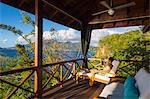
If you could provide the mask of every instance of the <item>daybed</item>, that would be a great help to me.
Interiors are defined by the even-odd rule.
[[[150,73],[148,73],[145,69],[141,68],[134,77],[130,76],[126,79],[124,83],[114,82],[112,82],[106,85],[103,90],[101,94],[100,93],[99,98],[117,99],[150,99]]]
[[[115,72],[116,73],[118,68],[120,64],[121,63],[117,60],[114,60],[112,63],[113,66],[109,73],[101,74],[103,73],[99,72],[97,73],[93,76],[91,72],[86,72],[85,70],[81,70],[81,71],[77,73],[76,78],[77,82],[79,79],[80,78],[90,79],[89,82],[90,86],[92,86],[94,81],[100,82],[106,84],[108,84],[110,81],[110,77],[115,77],[116,76]]]

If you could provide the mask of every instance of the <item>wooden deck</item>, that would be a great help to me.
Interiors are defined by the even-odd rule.
[[[94,86],[91,87],[90,85],[89,87],[88,80],[82,80],[82,78],[79,82],[79,84],[75,84],[77,83],[72,79],[68,81],[63,84],[63,87],[58,86],[52,89],[47,91],[43,94],[43,98],[58,99],[62,98],[69,99],[71,98],[76,99],[90,99],[97,98],[102,91],[105,85],[105,84],[100,83],[96,82],[95,81]]]

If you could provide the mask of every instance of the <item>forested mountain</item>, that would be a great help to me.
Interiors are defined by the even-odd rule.
[[[67,51],[76,51],[80,50],[80,43],[65,42],[64,42],[59,42],[59,44],[63,46],[66,52]],[[7,48],[1,48],[0,46],[0,56],[16,57],[17,53],[17,51],[15,47]],[[44,47],[48,46],[51,47],[51,44],[55,42],[47,41],[49,40],[45,41],[44,42]],[[25,47],[29,47],[31,45],[26,44],[28,45],[25,45]]]
[[[150,45],[150,32],[144,33],[146,34],[141,33],[138,31],[131,31],[123,34],[116,34],[110,35],[105,37],[99,41],[99,45],[97,51],[97,56],[102,58],[106,58],[111,56],[118,59],[136,59],[141,60],[143,55],[143,57],[146,55],[150,55],[145,53],[149,52],[150,48],[149,43]],[[103,53],[99,50],[104,50],[104,53]],[[146,48],[145,50],[145,46],[146,44]]]
[[[0,48],[0,56],[2,56],[15,57],[17,54],[17,50],[16,49],[6,48]]]
[[[112,57],[119,60],[127,60],[142,61],[141,62],[134,64],[132,64],[125,62],[121,62],[120,66],[118,67],[123,68],[124,68],[122,72],[122,70],[119,70],[118,74],[122,76],[127,76],[129,75],[125,72],[123,71],[128,71],[130,75],[131,74],[134,75],[135,71],[134,73],[135,68],[137,70],[143,66],[147,68],[148,69],[150,69],[149,63],[150,55],[150,31],[146,33],[144,33],[137,31],[132,31],[122,34],[116,34],[110,35],[105,37],[99,41],[99,45],[96,52],[96,57],[101,58],[107,58]],[[144,65],[143,62],[144,60]],[[125,66],[127,67],[124,67]]]

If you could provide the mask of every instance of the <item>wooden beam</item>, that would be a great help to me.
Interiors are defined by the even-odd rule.
[[[34,80],[34,92],[36,93],[35,97],[38,98],[42,98],[42,46],[43,30],[43,26],[42,11],[42,1],[40,0],[35,0],[35,19],[36,17],[35,26],[35,67],[37,67],[37,69],[35,73]]]
[[[34,67],[28,67],[26,68],[22,68],[10,70],[6,71],[0,72],[0,76],[6,76],[6,75],[18,73],[32,70],[36,70],[38,68]]]
[[[71,18],[75,20],[81,24],[82,22],[78,19],[71,15],[65,11],[52,4],[45,0],[42,0],[43,2],[52,7],[64,14]]]
[[[150,15],[146,15],[148,16],[144,16],[134,17],[126,18],[113,20],[103,21],[98,20],[96,21],[89,22],[88,24],[94,25],[95,24],[102,24],[111,23],[118,22],[127,21],[136,20],[143,19],[150,18]]]
[[[96,2],[92,0],[89,0],[89,1],[82,5],[80,9],[78,11],[80,11],[81,10],[82,12],[79,17],[81,17],[81,21],[82,20],[87,23],[89,22],[89,19],[91,19],[91,12],[95,6],[93,4]],[[82,7],[84,4],[85,6],[83,9]],[[79,12],[75,12],[77,13]],[[92,5],[91,6],[91,4],[92,4]],[[82,9],[81,9],[81,8],[82,8]]]
[[[26,0],[22,0],[19,4],[19,7],[23,6],[22,5],[25,1]]]
[[[64,6],[68,6],[68,5],[76,3],[76,1],[74,0],[66,0]]]
[[[57,9],[50,17],[50,19],[54,17],[58,12]]]
[[[74,22],[76,20],[72,20],[67,23],[68,24],[70,24]]]

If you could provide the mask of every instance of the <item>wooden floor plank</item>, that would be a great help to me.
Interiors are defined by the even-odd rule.
[[[89,87],[88,80],[80,80],[79,84],[76,84],[76,82],[72,80],[73,81],[69,81],[72,82],[65,85],[65,83],[62,89],[61,87],[61,90],[58,85],[58,89],[60,90],[58,90],[54,92],[53,90],[53,93],[50,89],[46,94],[45,92],[44,98],[55,99],[61,99],[59,98],[64,99],[91,99],[95,97],[98,97],[101,92],[101,91],[104,87],[104,84],[98,83],[97,82],[94,84],[95,85],[91,87],[90,85]]]

